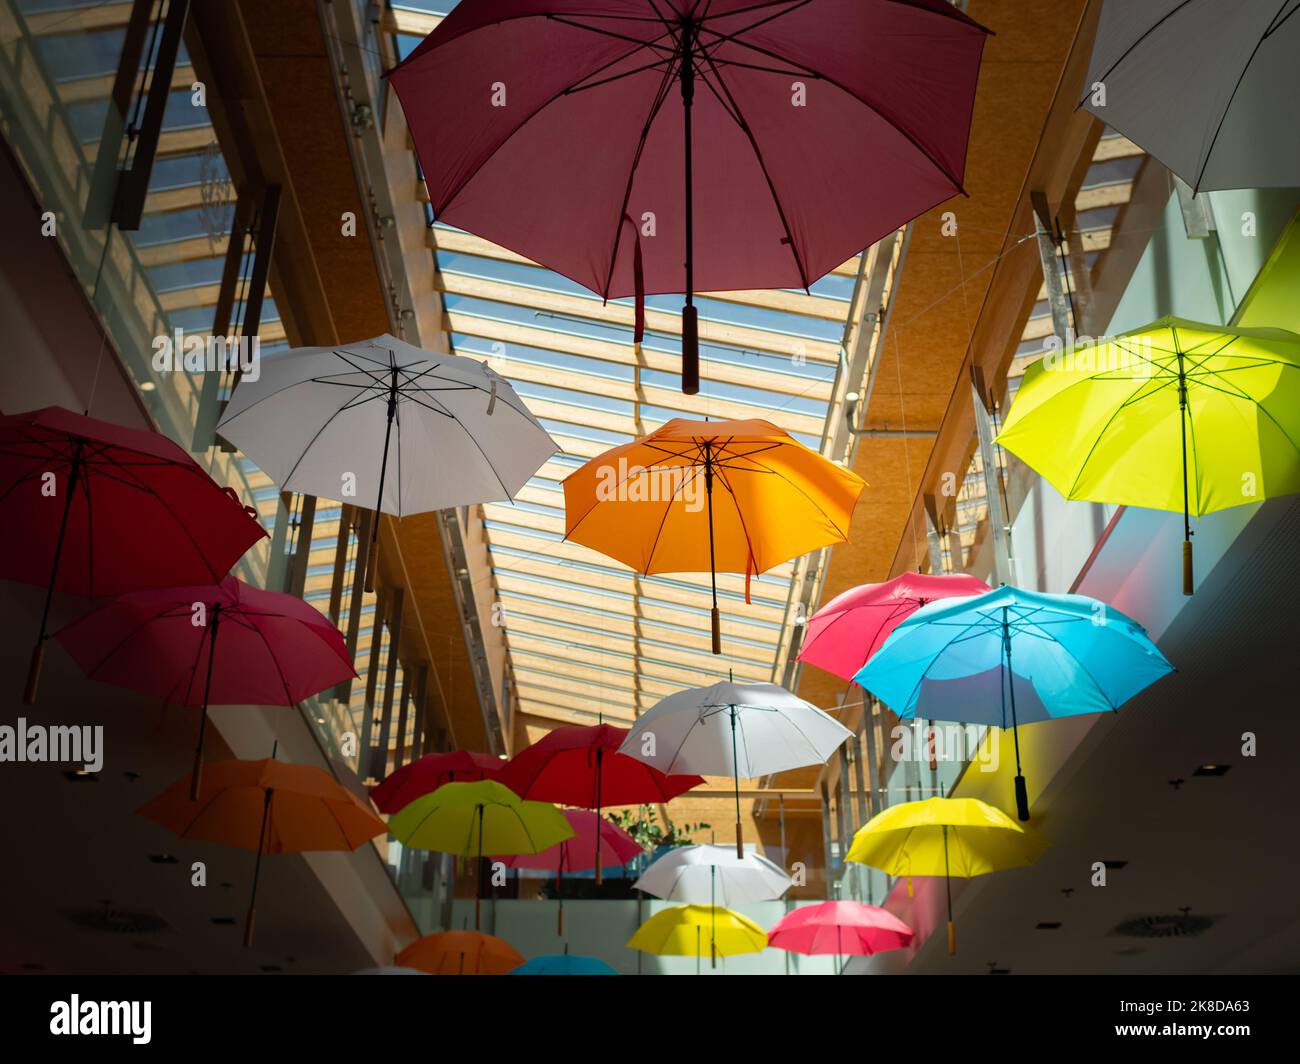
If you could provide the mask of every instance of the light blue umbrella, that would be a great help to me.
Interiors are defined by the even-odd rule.
[[[597,958],[565,954],[560,954],[539,956],[531,959],[511,971],[510,975],[568,976],[619,975],[619,973],[611,966]]]
[[[1005,586],[974,597],[940,600],[919,609],[901,624],[853,679],[905,719],[919,718],[1012,728],[1015,740],[1017,808],[1020,820],[1029,820],[1027,792],[1020,762],[1017,725],[1090,713],[1111,711],[1174,669],[1139,624],[1106,604],[1082,595],[1051,595]]]

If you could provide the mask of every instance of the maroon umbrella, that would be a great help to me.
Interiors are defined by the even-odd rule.
[[[191,787],[194,800],[199,792],[208,705],[292,705],[355,675],[343,637],[323,615],[300,599],[287,594],[256,589],[232,576],[217,585],[157,590],[123,595],[61,630],[56,636],[89,677],[183,705],[202,707]]]
[[[630,731],[603,723],[589,727],[568,726],[556,728],[512,758],[496,779],[522,798],[593,809],[599,814],[602,807],[664,803],[704,782],[703,777],[692,775],[668,775],[645,763],[617,751]],[[597,850],[594,864],[597,882],[601,882],[601,858]]]
[[[396,813],[416,799],[430,793],[449,782],[472,782],[496,778],[506,765],[500,758],[488,754],[464,751],[428,754],[395,770],[371,790],[371,797],[380,812],[389,814]]]
[[[47,586],[40,631],[33,653],[24,698],[27,705],[35,699],[53,591],[97,598],[142,589],[218,582],[253,543],[266,535],[252,509],[240,505],[232,490],[221,488],[175,443],[155,431],[132,429],[50,407],[0,418],[0,578]]]
[[[636,340],[643,338],[643,294],[683,292],[683,392],[698,392],[698,335],[694,291],[807,287],[871,243],[961,191],[978,72],[986,31],[945,0],[463,0],[391,75],[412,133],[436,218],[508,247],[609,298],[637,295]]]

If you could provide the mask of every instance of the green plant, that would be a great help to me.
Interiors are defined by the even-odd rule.
[[[665,823],[661,823],[648,806],[643,805],[637,809],[608,813],[609,818],[632,837],[644,849],[652,851],[659,846],[682,846],[691,845],[696,834],[711,828],[711,824],[702,822],[677,825],[664,815]]]

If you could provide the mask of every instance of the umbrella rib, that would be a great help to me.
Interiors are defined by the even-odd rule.
[[[1078,484],[1103,437],[1120,414],[1132,404],[1155,395],[1172,385],[1168,380],[1154,391],[1144,395],[1140,395],[1148,382],[1144,380],[1140,382],[1130,395],[1115,408],[1094,437],[1086,455],[1080,463],[1068,490],[1062,493],[1066,499],[1074,499]]]
[[[649,572],[653,565],[654,555],[661,540],[663,531],[677,496],[685,487],[687,483],[697,480],[699,476],[698,468],[690,467],[689,477],[683,477],[672,493],[666,505],[645,563],[645,574],[649,576]],[[680,467],[667,467],[671,468],[682,468]]]
[[[245,407],[237,412],[222,419],[219,427],[227,427],[257,406],[272,399],[305,383],[317,383],[349,386],[358,391],[364,391],[376,386],[375,382],[369,385],[355,384],[349,385],[344,381],[330,381],[323,378],[310,377],[295,379],[281,387],[256,398]],[[354,366],[348,363],[356,371],[374,379],[372,373],[364,368]],[[342,357],[336,349],[330,352],[337,357]]]
[[[465,434],[477,449],[504,492],[507,500],[513,501],[513,497],[509,489],[505,484],[491,459],[478,440],[475,434],[471,432],[458,418],[453,417],[453,421]]]
[[[194,550],[195,554],[216,583],[225,575],[214,570],[184,521],[175,512],[164,496],[133,474],[128,473],[136,482],[134,486],[139,490],[155,499],[180,529]],[[177,468],[184,469],[197,475],[202,479],[207,480],[216,486],[196,465],[192,468],[178,464]],[[110,476],[105,471],[101,470],[99,475]]]
[[[719,471],[718,475],[728,493],[731,497],[742,532],[747,546],[748,556],[746,571],[748,573],[749,562],[753,562],[754,567],[758,570],[758,563],[754,551],[753,543],[750,537],[744,515],[734,490],[728,478],[723,472]]]
[[[951,182],[955,190],[966,194],[962,183],[939,162],[930,151],[921,145],[914,136],[904,129],[878,107],[849,89],[838,81],[803,65],[729,34],[722,34],[701,25],[701,30],[712,34],[721,41],[726,40],[775,60],[788,62],[808,75],[833,86],[876,114],[934,166],[936,170]]]
[[[305,461],[311,449],[339,415],[350,408],[354,396],[349,396],[341,406],[332,413],[329,417],[312,436],[302,449],[297,459],[285,475],[281,483],[282,491],[292,478],[301,464]],[[379,511],[382,500],[377,498],[375,509]]]
[[[809,501],[822,515],[841,538],[841,541],[847,541],[848,536],[821,506],[799,486],[795,480],[760,462],[754,462],[766,471],[782,478]]]
[[[672,78],[671,62],[673,57],[669,57],[669,63],[641,132],[629,172],[622,203],[616,220],[614,237],[603,295],[608,297],[622,237],[623,225],[637,170],[642,157],[649,132],[667,97]]]
[[[565,96],[567,90],[562,89],[541,103],[503,138],[482,160],[467,173],[458,186],[449,193],[442,204],[434,207],[435,218],[440,218],[470,182],[497,154],[506,145],[526,126],[543,111]],[[584,80],[592,75],[606,69],[628,58],[647,46],[647,42],[639,42],[636,47],[611,60],[607,64],[584,76]],[[573,22],[575,28],[600,32]],[[546,15],[549,20],[554,16]]]
[[[1154,23],[1124,50],[1111,66],[1093,80],[1103,82],[1115,71],[1124,60],[1142,45],[1144,41],[1158,30],[1164,23],[1190,4],[1193,0],[1183,0],[1176,7],[1172,9]],[[1076,111],[1091,94],[1091,88],[1080,100],[1076,106]]]
[[[786,242],[799,272],[803,287],[807,290],[811,282],[806,268],[798,249],[783,206],[755,135],[746,120],[740,106],[723,80],[722,75],[714,63],[711,54],[706,50],[704,54],[720,87],[725,94],[735,113],[733,117],[749,142],[763,175],[786,236]],[[707,76],[703,82],[713,91]],[[789,12],[784,11],[770,17],[774,18]]]
[[[1260,49],[1268,36],[1267,31],[1256,43],[1249,57],[1243,67],[1224,106],[1193,186],[1194,194],[1198,192],[1228,114],[1231,110],[1236,96]],[[1291,0],[1283,0],[1269,25],[1276,22]]]

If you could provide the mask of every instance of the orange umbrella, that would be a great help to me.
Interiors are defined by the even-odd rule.
[[[565,479],[566,539],[594,548],[646,575],[671,572],[709,572],[712,577],[712,650],[721,654],[716,572],[744,573],[747,602],[750,577],[813,550],[846,540],[853,510],[865,484],[858,476],[823,457],[764,420],[702,421],[674,419],[649,435],[597,456]]]
[[[190,800],[190,776],[184,777],[138,810],[139,814],[155,821],[184,838],[224,843],[257,852],[251,899],[245,926],[245,947],[251,945],[262,854],[353,849],[387,829],[383,821],[363,802],[321,768],[272,760],[229,760],[205,766],[198,800]]]
[[[418,939],[395,956],[395,964],[406,967],[412,967],[433,975],[505,975],[524,962],[523,956],[501,938],[473,931],[450,931],[427,935]]]

